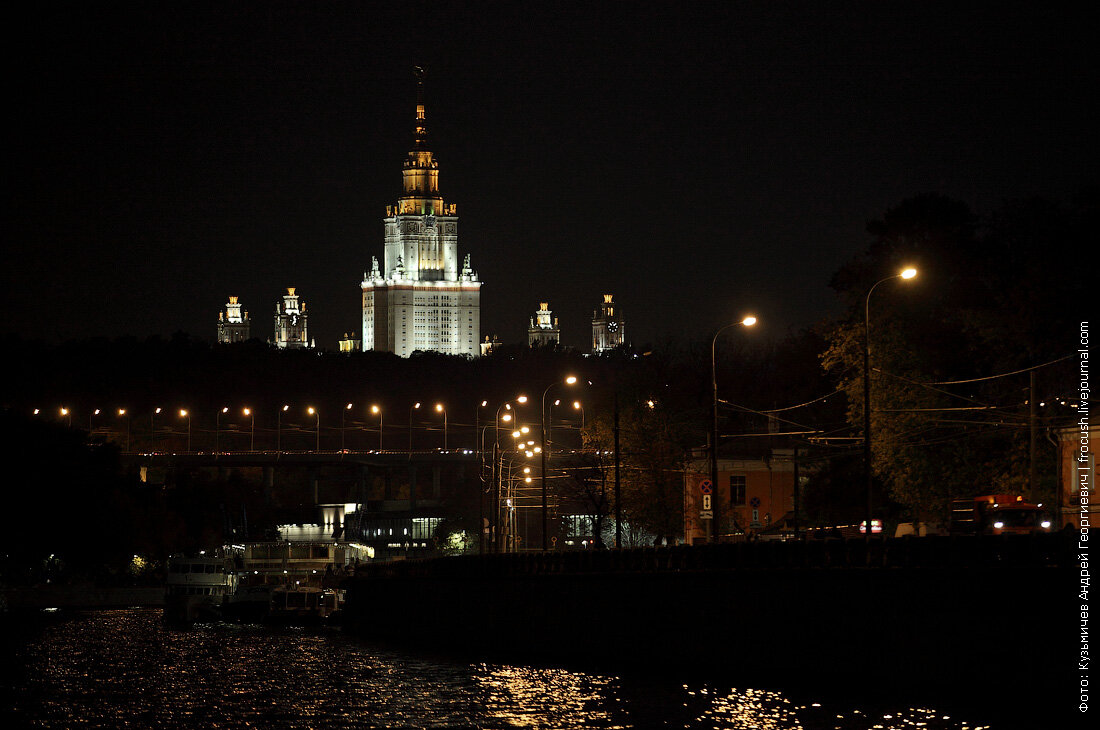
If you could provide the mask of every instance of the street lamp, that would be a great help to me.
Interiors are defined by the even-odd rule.
[[[97,408],[89,415],[89,436],[90,438],[93,431],[93,417],[100,415],[101,410]]]
[[[220,416],[228,413],[229,409],[228,407],[223,407],[216,415],[216,437],[215,452],[220,454]]]
[[[67,426],[71,428],[71,412],[69,408],[65,407],[60,407],[59,412],[60,416],[67,418]]]
[[[500,552],[502,534],[500,520],[501,513],[500,504],[500,468],[498,464],[498,454],[500,450],[500,439],[499,435],[501,422],[510,423],[513,419],[512,414],[507,412],[502,414],[501,410],[512,411],[512,403],[522,404],[527,402],[527,396],[521,395],[510,401],[502,402],[495,411],[493,426],[494,430],[494,436],[492,460],[490,475],[490,484],[493,491],[492,508],[493,521],[492,546],[494,552]]]
[[[577,382],[576,376],[569,375],[562,381],[557,381],[547,386],[542,395],[540,415],[541,422],[540,439],[541,472],[542,526],[542,550],[547,550],[548,538],[548,500],[546,478],[546,452],[547,448],[546,433],[547,429],[546,418],[546,397],[550,389],[561,383],[572,385]]]
[[[480,463],[479,435],[480,433],[480,410],[488,405],[488,400],[482,400],[475,408],[475,423],[474,438],[475,460]]]
[[[717,534],[720,527],[720,507],[719,500],[720,490],[718,486],[718,390],[716,374],[716,343],[719,335],[726,329],[737,326],[752,327],[758,322],[755,316],[750,315],[745,317],[741,321],[728,324],[720,328],[715,334],[712,340],[712,386],[713,390],[712,409],[712,425],[710,451],[710,473],[712,489],[712,518],[706,522],[706,542],[717,541]]]
[[[319,410],[311,406],[307,408],[308,415],[314,415],[316,420],[315,425],[315,431],[316,437],[315,452],[320,452],[319,443]]]
[[[341,451],[345,451],[345,418],[346,412],[351,410],[354,404],[350,403],[347,403],[345,409],[341,413]]]
[[[187,453],[191,453],[191,417],[189,411],[185,409],[181,409],[179,412],[179,417],[187,419]]]
[[[906,268],[897,274],[883,278],[870,287],[865,298],[865,308],[863,362],[863,381],[864,473],[867,503],[866,524],[866,538],[870,540],[872,533],[872,514],[873,504],[872,481],[871,391],[870,372],[870,324],[869,305],[871,294],[879,285],[891,280],[900,278],[904,280],[909,280],[915,278],[918,272],[915,268]]]
[[[289,410],[289,405],[283,405],[279,412],[277,410],[277,451],[281,451],[281,415]]]
[[[447,413],[445,407],[440,403],[436,403],[435,407],[436,413],[442,413],[444,421],[443,442],[443,450],[447,452]]]
[[[421,406],[421,402],[415,402],[410,408],[409,414],[408,433],[409,442],[408,451],[408,457],[410,461],[412,456],[413,434],[413,411],[418,410]]]
[[[255,433],[254,412],[249,408],[247,407],[243,409],[243,415],[250,417],[250,452],[254,451],[254,439]]]
[[[383,416],[382,409],[377,405],[371,405],[371,413],[378,415],[379,425],[379,452],[383,451]]]
[[[127,414],[127,410],[123,408],[119,408],[117,411],[117,415],[120,417],[127,416],[126,423],[126,452],[128,453],[130,450],[130,420]]]
[[[159,414],[163,411],[160,407],[156,407],[150,414],[151,429],[150,430],[150,451],[155,453],[155,415]]]

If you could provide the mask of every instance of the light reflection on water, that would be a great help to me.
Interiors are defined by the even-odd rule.
[[[77,614],[14,642],[15,680],[4,685],[5,710],[14,719],[5,727],[76,728],[86,727],[353,728],[652,728],[788,730],[974,729],[982,727],[928,709],[912,708],[871,712],[795,700],[773,691],[692,685],[665,685],[562,669],[467,663],[380,650],[333,630],[273,629],[219,623],[183,631],[164,628],[157,610],[130,609]]]

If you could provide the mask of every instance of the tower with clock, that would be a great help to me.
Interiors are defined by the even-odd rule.
[[[602,303],[595,308],[592,323],[592,353],[598,353],[621,346],[625,341],[625,323],[613,300],[613,294],[604,294]]]
[[[294,287],[289,287],[281,302],[276,304],[274,345],[281,349],[299,349],[312,346],[308,339],[308,317],[305,303],[300,301]]]
[[[416,68],[417,98],[413,145],[402,166],[403,190],[395,205],[385,206],[383,261],[373,257],[370,271],[364,273],[362,281],[362,349],[392,352],[406,357],[417,351],[432,351],[474,357],[480,352],[480,281],[471,267],[469,253],[460,261],[458,247],[458,217],[456,204],[444,202],[438,186],[438,161],[429,147],[424,100],[424,70]]]

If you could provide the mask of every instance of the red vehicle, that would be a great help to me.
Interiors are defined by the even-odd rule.
[[[1022,496],[1008,495],[984,495],[970,499],[954,500],[951,505],[950,530],[951,534],[1026,534],[1052,531],[1052,522],[1050,515],[1043,509],[1041,504],[1033,504],[1025,502]]]

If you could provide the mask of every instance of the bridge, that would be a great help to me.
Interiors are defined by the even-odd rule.
[[[537,473],[539,459],[526,459],[512,451],[497,455],[497,470],[493,470],[493,453],[462,449],[416,451],[364,450],[307,451],[293,450],[129,453],[122,456],[124,466],[146,483],[163,484],[178,482],[181,472],[215,471],[220,479],[234,470],[261,484],[267,500],[274,500],[276,495],[294,491],[299,505],[319,508],[320,522],[331,527],[330,532],[371,544],[378,557],[435,553],[436,526],[446,518],[464,517],[472,533],[477,522],[488,523],[490,540],[498,534],[509,550],[541,544],[541,487],[539,480],[524,481],[523,465]],[[553,454],[556,474],[590,457],[592,452],[566,451]],[[559,500],[553,493],[547,504],[556,523]],[[467,540],[477,540],[476,534],[468,534]]]

